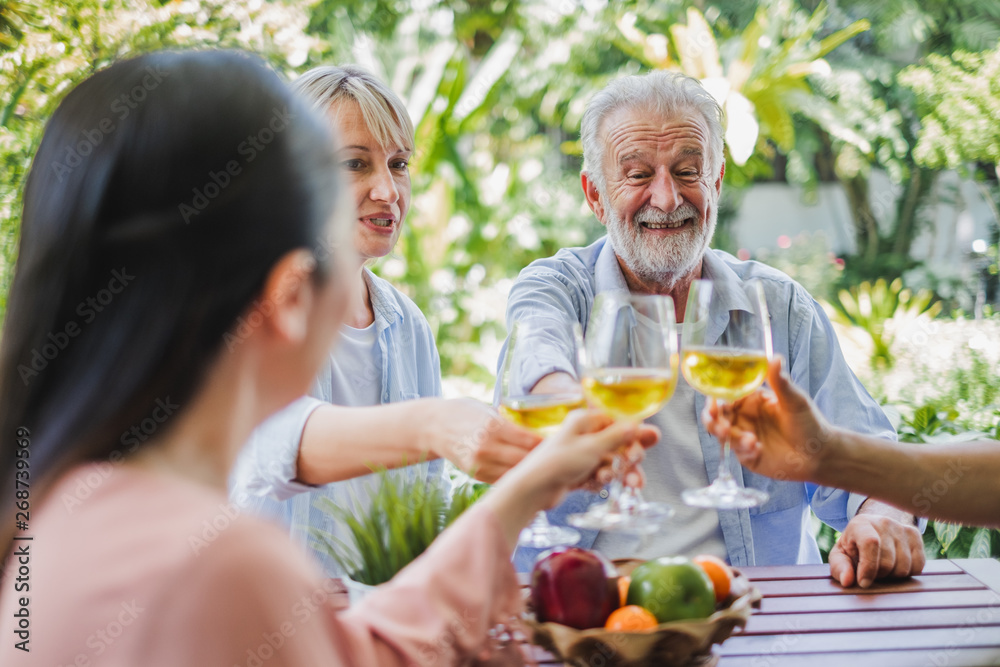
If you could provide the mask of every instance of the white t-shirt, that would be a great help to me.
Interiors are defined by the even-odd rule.
[[[334,395],[340,397],[339,404],[346,406],[372,406],[381,404],[381,361],[377,344],[375,323],[373,323],[363,329],[359,329],[344,325],[340,328],[340,341],[331,353],[332,369],[331,380]]]
[[[604,531],[599,534],[592,548],[611,558],[635,558],[648,559],[662,556],[711,554],[727,559],[727,552],[717,510],[694,508],[683,504],[680,495],[684,489],[702,487],[709,483],[700,444],[694,404],[695,392],[680,373],[675,392],[667,407],[646,421],[657,426],[662,432],[661,440],[647,452],[642,465],[646,475],[646,484],[642,491],[644,500],[666,502],[675,509],[675,515],[661,531],[642,539],[632,534]]]

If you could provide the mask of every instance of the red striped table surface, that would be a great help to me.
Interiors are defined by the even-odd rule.
[[[745,627],[715,649],[721,667],[959,667],[1000,666],[1000,561],[991,559],[929,560],[922,574],[905,580],[877,581],[870,589],[843,588],[831,579],[827,565],[805,565],[741,568],[747,576],[762,592],[763,600]],[[553,656],[535,646],[525,646],[525,651],[541,665],[560,664]]]

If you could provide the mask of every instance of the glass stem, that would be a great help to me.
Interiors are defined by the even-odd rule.
[[[718,482],[727,482],[732,480],[732,476],[729,469],[730,444],[728,436],[722,441],[722,455],[720,459],[718,470]]]
[[[619,505],[624,486],[623,482],[624,472],[624,466],[622,456],[617,452],[612,461],[612,480],[609,486],[609,506],[615,510],[621,509]]]
[[[534,530],[544,530],[551,526],[547,518],[545,511],[539,511],[535,516],[530,525],[530,528]]]
[[[731,454],[730,438],[728,434],[720,443],[722,446],[722,453],[719,464],[717,480],[713,484],[728,489],[734,488],[736,484],[730,470],[729,461]],[[721,400],[717,400],[717,404],[721,410],[725,402]]]

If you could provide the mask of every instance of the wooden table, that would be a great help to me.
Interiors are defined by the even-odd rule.
[[[745,630],[716,648],[720,667],[972,667],[1000,664],[1000,562],[990,559],[929,561],[921,575],[909,579],[877,583],[868,589],[843,589],[830,578],[827,565],[811,565],[743,568],[743,572],[763,593],[761,607],[750,619]],[[535,647],[525,647],[542,666],[559,664],[551,655]]]

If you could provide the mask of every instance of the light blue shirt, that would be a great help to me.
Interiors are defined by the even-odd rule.
[[[762,281],[771,319],[774,352],[785,356],[791,379],[814,399],[824,415],[835,425],[893,440],[896,432],[874,399],[869,395],[847,365],[830,322],[817,302],[797,283],[779,271],[754,261],[741,261],[724,252],[710,249],[703,260],[703,277],[714,281],[714,294],[707,343],[716,343],[728,325],[730,310],[749,310],[740,284],[754,277]],[[730,563],[737,566],[822,562],[811,530],[809,508],[826,523],[841,531],[867,497],[809,483],[773,480],[744,470],[733,456],[732,471],[739,484],[765,490],[771,497],[762,507],[718,512]],[[506,315],[508,330],[519,319],[536,323],[576,321],[586,328],[596,293],[608,290],[629,291],[613,250],[606,236],[587,247],[560,250],[555,256],[535,261],[520,273],[510,292]],[[572,372],[571,343],[552,335],[537,341],[536,370],[525,377],[526,390],[545,375],[558,371]],[[550,522],[564,525],[566,515],[585,510],[592,503],[602,501],[597,494],[577,490],[549,514]],[[719,443],[696,418],[701,451],[709,479],[715,479],[721,455]],[[529,570],[538,552],[519,548],[514,561],[519,571]],[[591,547],[598,533],[584,530],[580,547]],[[705,407],[706,397],[695,394],[696,417]],[[500,356],[498,368],[502,368],[506,345]],[[567,328],[554,326],[549,333],[562,331]]]
[[[239,456],[229,481],[231,499],[242,509],[279,520],[289,528],[293,539],[306,546],[319,560],[329,577],[346,575],[308,533],[313,527],[344,540],[347,530],[328,513],[316,508],[317,499],[327,498],[343,508],[366,507],[368,498],[379,482],[375,474],[315,487],[296,481],[296,468],[301,436],[307,420],[314,410],[325,403],[356,405],[355,396],[371,396],[370,383],[380,382],[380,404],[441,395],[440,361],[431,330],[424,316],[412,301],[389,284],[365,269],[364,274],[373,308],[376,333],[376,352],[367,372],[358,374],[352,387],[345,387],[334,379],[337,349],[333,350],[316,379],[309,396],[302,397],[268,419],[255,430]],[[391,477],[421,475],[437,478],[442,476],[443,462],[437,460],[390,471]]]

